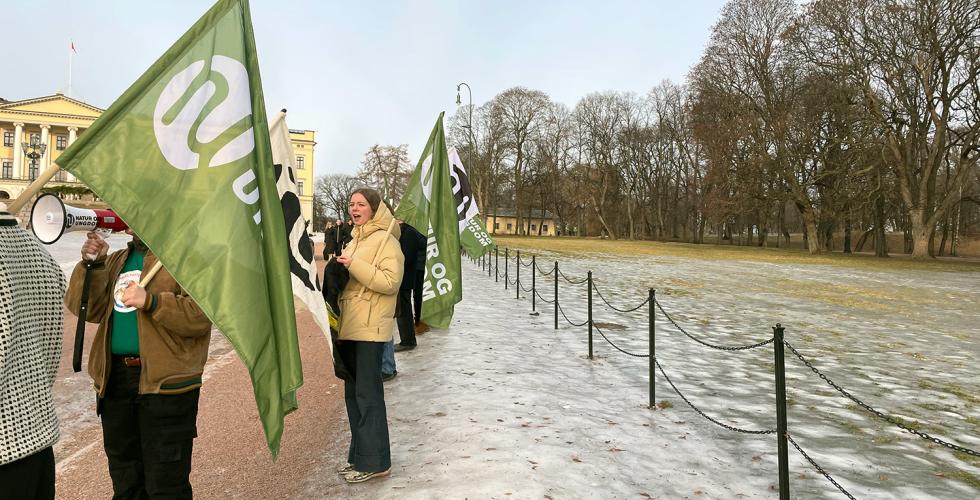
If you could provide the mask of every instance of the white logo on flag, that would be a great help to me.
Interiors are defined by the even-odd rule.
[[[164,123],[164,117],[186,93],[194,81],[205,68],[205,60],[194,62],[174,76],[163,90],[155,106],[153,121],[155,137],[165,159],[175,168],[182,170],[197,169],[200,165],[200,154],[190,148],[192,128],[197,124],[196,142],[202,144],[210,143],[242,120],[252,115],[248,74],[246,68],[237,60],[221,55],[214,55],[211,61],[210,69],[224,77],[228,86],[228,96],[202,119],[202,111],[216,92],[217,86],[210,79],[200,86],[169,123]],[[246,156],[254,149],[254,130],[250,127],[235,138],[229,141],[208,160],[208,167],[214,167],[230,163]]]

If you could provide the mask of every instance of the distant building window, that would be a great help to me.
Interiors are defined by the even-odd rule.
[[[532,231],[536,231],[536,226],[535,224],[531,224],[530,226],[530,230]]]
[[[29,135],[30,143],[32,144],[36,143],[40,143],[41,137],[41,135],[37,133],[32,133]]]
[[[305,167],[305,157],[301,155],[297,155],[296,158],[297,165],[297,169],[304,169]]]
[[[14,147],[14,132],[10,131],[4,131],[3,136],[3,145],[6,147]]]
[[[39,171],[39,166],[37,160],[31,160],[29,164],[29,179],[32,181],[38,178]]]
[[[59,135],[57,136],[56,137],[56,146],[57,150],[61,151],[66,149],[67,147],[67,137],[64,135]]]
[[[507,230],[512,230],[513,228],[513,224],[511,223],[507,223]]]
[[[7,179],[12,178],[13,166],[13,162],[5,159],[2,163],[2,171],[0,174],[2,177]]]
[[[305,195],[304,182],[303,180],[299,180],[298,182],[297,180],[298,195],[302,196]]]
[[[547,233],[548,231],[548,226],[549,225],[545,224],[541,226],[543,227],[542,228],[543,232]]]
[[[494,229],[500,230],[500,224],[499,222],[495,222],[494,225]]]

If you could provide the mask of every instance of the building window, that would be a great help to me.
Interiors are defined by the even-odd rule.
[[[304,182],[303,180],[298,180],[300,181],[297,181],[298,194],[299,196],[303,196],[305,195]]]
[[[548,226],[549,225],[545,224],[541,226],[544,233],[547,233],[548,231]]]
[[[29,180],[34,181],[38,176],[39,172],[39,168],[37,160],[31,160],[29,164]]]
[[[296,157],[297,169],[304,169],[305,167],[305,157],[301,155],[297,155]]]
[[[3,145],[6,147],[14,147],[14,131],[4,131],[3,136]]]
[[[513,229],[513,225],[512,223],[508,223],[507,226],[507,230],[509,231]]]
[[[61,151],[66,149],[67,147],[67,137],[63,135],[59,135],[57,136],[56,137],[56,146],[57,150]]]
[[[12,172],[13,174],[13,161],[8,160],[4,160],[2,163],[2,172],[0,172],[3,178],[9,179],[13,177]]]
[[[495,230],[499,230],[500,228],[500,224],[499,222],[495,222],[494,224],[494,228]]]
[[[39,144],[41,140],[41,135],[38,133],[33,133],[29,134],[29,139],[31,144]]]
[[[531,224],[530,227],[531,232],[536,231],[536,226],[535,224]]]

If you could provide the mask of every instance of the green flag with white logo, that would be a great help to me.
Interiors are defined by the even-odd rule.
[[[283,214],[275,182],[269,132],[249,10],[247,0],[220,0],[130,87],[56,162],[64,169],[72,172],[112,207],[142,239],[236,349],[250,373],[259,414],[273,458],[277,457],[285,415],[297,407],[295,392],[303,383]]]
[[[427,236],[425,272],[422,297],[422,320],[435,327],[442,328],[448,327],[452,318],[454,305],[462,299],[461,263],[460,258],[460,236],[456,206],[450,176],[450,168],[443,127],[443,113],[440,113],[417,166],[410,179],[406,190],[395,212],[396,217],[414,227]]]

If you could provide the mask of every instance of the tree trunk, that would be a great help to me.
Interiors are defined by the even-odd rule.
[[[924,211],[920,209],[913,209],[909,211],[908,223],[909,221],[909,229],[905,232],[911,239],[912,244],[911,253],[912,258],[919,259],[927,259],[932,257],[931,252],[931,236],[933,232],[931,228],[926,224]]]
[[[843,253],[848,254],[852,253],[851,248],[851,224],[850,215],[846,215],[844,221],[844,234],[843,249]]]

